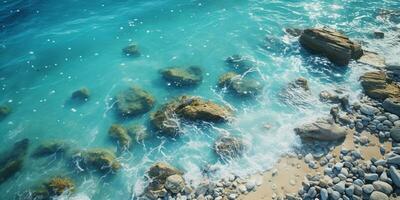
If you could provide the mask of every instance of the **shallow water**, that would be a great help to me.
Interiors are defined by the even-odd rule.
[[[118,155],[124,168],[113,177],[104,177],[94,173],[77,173],[71,167],[67,158],[54,156],[39,159],[28,157],[23,170],[0,186],[0,199],[13,199],[15,195],[54,175],[69,175],[77,182],[76,194],[92,199],[128,199],[139,193],[144,186],[143,179],[146,169],[157,161],[167,161],[186,172],[185,179],[195,185],[202,180],[202,169],[209,165],[221,168],[212,178],[217,178],[232,173],[242,176],[270,168],[279,156],[300,145],[292,129],[302,123],[328,113],[330,106],[318,101],[318,93],[323,90],[340,88],[351,94],[351,100],[356,100],[360,90],[358,77],[371,67],[353,63],[346,69],[336,68],[323,59],[310,55],[299,47],[297,39],[283,32],[286,27],[301,28],[319,26],[327,26],[341,30],[355,40],[363,41],[364,48],[380,52],[389,60],[400,53],[391,42],[399,25],[379,17],[379,9],[392,9],[400,7],[400,2],[395,0],[378,1],[344,0],[319,0],[231,1],[185,1],[169,0],[147,1],[88,1],[66,0],[61,3],[55,1],[23,0],[0,2],[0,86],[1,91],[0,102],[9,104],[13,110],[12,114],[0,122],[0,151],[9,149],[15,141],[24,138],[31,139],[31,150],[43,141],[62,139],[79,149],[102,147],[117,151],[117,147],[110,139],[106,131],[112,123],[130,124],[134,123],[148,125],[149,113],[127,120],[119,119],[112,108],[112,98],[120,91],[132,85],[138,85],[152,93],[157,101],[156,108],[176,96],[187,94],[200,96],[229,106],[235,110],[235,120],[224,125],[185,126],[184,136],[172,139],[151,133],[151,138],[143,143],[134,145],[133,149]],[[245,75],[257,78],[264,86],[263,93],[253,100],[237,98],[217,89],[216,84],[220,75],[231,70],[224,62],[225,58],[234,54],[243,55],[255,61],[258,65]],[[197,88],[177,89],[167,85],[160,77],[159,70],[171,66],[200,65],[204,72],[204,80]],[[213,151],[213,143],[221,134],[231,134],[242,137],[247,144],[248,148],[243,158],[227,163],[220,161]],[[283,99],[281,94],[287,84],[300,76],[308,79],[312,95],[302,99]],[[83,104],[76,104],[70,101],[70,93],[84,86],[91,90],[90,100]],[[139,45],[142,56],[134,58],[123,55],[121,49],[133,42]],[[373,30],[383,30],[386,35],[385,40],[377,40],[372,37]],[[267,123],[271,129],[263,128]]]

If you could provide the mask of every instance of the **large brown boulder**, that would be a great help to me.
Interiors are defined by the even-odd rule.
[[[179,123],[177,119],[183,119],[189,121],[193,121],[220,122],[226,121],[232,114],[230,110],[222,106],[210,101],[204,100],[199,97],[187,96],[182,96],[164,105],[155,113],[151,117],[151,121],[154,127],[159,130],[164,134],[174,136],[179,132]]]
[[[376,72],[368,72],[366,73],[360,78],[362,87],[363,87],[365,93],[370,97],[374,99],[382,101],[390,97],[398,97],[400,94],[400,90],[399,86],[394,83],[393,83],[391,79],[387,77],[386,73],[382,71],[378,71]]]
[[[363,52],[360,45],[352,41],[346,36],[335,30],[326,28],[314,28],[312,29],[305,29],[301,35],[299,39],[300,44],[306,49],[312,53],[319,54],[326,56],[330,61],[338,65],[347,65],[351,59],[359,59],[363,54]]]

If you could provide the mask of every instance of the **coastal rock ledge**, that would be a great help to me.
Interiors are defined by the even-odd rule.
[[[316,121],[311,123],[305,124],[295,129],[296,134],[300,136],[303,139],[309,140],[324,141],[337,141],[345,138],[348,133],[348,131],[346,128],[342,127],[337,124],[332,120],[326,119],[317,119]]]
[[[231,110],[225,107],[210,101],[201,99],[200,97],[190,96],[182,96],[165,104],[155,113],[151,117],[151,122],[154,127],[165,135],[174,136],[179,133],[179,119],[193,122],[198,121],[213,122],[215,123],[227,121],[232,115]]]
[[[360,45],[352,41],[347,37],[339,32],[335,30],[326,28],[314,28],[312,29],[305,29],[301,35],[299,39],[300,44],[306,49],[312,53],[324,55],[333,63],[341,66],[346,65],[353,59],[357,60],[363,55],[363,51]]]

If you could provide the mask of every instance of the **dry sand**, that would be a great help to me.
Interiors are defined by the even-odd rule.
[[[243,195],[238,198],[241,200],[271,200],[275,196],[284,196],[289,193],[296,194],[302,186],[302,182],[305,178],[307,174],[313,175],[319,173],[323,174],[324,167],[320,167],[317,169],[310,169],[303,159],[284,157],[277,162],[273,169],[261,174],[263,182],[260,186],[256,188],[256,191]],[[380,153],[379,147],[381,144],[376,136],[366,133],[370,141],[369,146],[361,146],[358,148],[365,159],[368,160],[374,157],[378,159],[383,157]],[[332,153],[333,156],[337,159],[340,153],[340,150],[342,146],[350,150],[355,149],[355,145],[353,141],[353,133],[346,137],[345,141],[340,145],[335,147]],[[391,150],[391,143],[385,142],[384,144],[386,151]],[[277,170],[277,172],[273,177],[272,173]]]

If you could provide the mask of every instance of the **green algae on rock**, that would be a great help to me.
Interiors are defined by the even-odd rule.
[[[13,148],[8,152],[5,152],[1,154],[0,159],[0,184],[1,184],[10,178],[19,171],[23,168],[24,161],[28,150],[29,144],[29,140],[27,139],[22,139],[14,144]]]
[[[53,199],[61,195],[66,193],[70,193],[74,192],[75,186],[74,182],[70,179],[71,178],[58,176],[53,178],[48,181],[43,183],[31,192],[25,195],[23,199],[30,200],[48,200]]]
[[[140,50],[139,52],[139,48],[137,44],[131,44],[126,47],[122,49],[123,53],[127,56],[129,56],[136,57],[141,55]]]
[[[155,100],[153,96],[148,92],[138,87],[134,86],[120,93],[116,96],[117,106],[117,110],[120,115],[126,117],[136,116],[142,114],[146,113],[152,109],[155,103]]]
[[[227,121],[232,115],[232,111],[227,108],[210,101],[204,100],[199,97],[189,96],[182,96],[165,104],[151,116],[151,122],[155,128],[159,130],[164,134],[171,136],[176,136],[179,132],[179,119],[191,121],[198,121],[213,122],[215,123]]]
[[[106,172],[112,170],[110,171],[116,172],[121,168],[121,164],[117,159],[114,153],[106,149],[91,149],[79,152],[75,155],[73,156],[74,160],[78,161],[80,165],[84,169],[92,168],[97,170],[100,172]]]
[[[253,79],[245,77],[242,77],[238,74],[234,72],[229,72],[220,76],[219,80],[218,81],[218,86],[221,87],[225,87],[230,91],[239,96],[243,97],[254,96],[260,93],[263,88],[263,87],[260,82],[257,81]]]
[[[90,92],[88,88],[84,87],[82,88],[81,88],[73,92],[71,96],[72,99],[87,101],[88,100],[90,96]]]
[[[128,131],[126,128],[119,124],[112,124],[108,131],[109,135],[118,142],[121,147],[121,148],[125,150],[130,148],[131,147],[132,139],[128,133]]]
[[[165,69],[161,70],[161,74],[164,79],[169,82],[174,86],[177,87],[181,87],[198,85],[203,79],[202,70],[200,67],[196,66],[191,66],[186,68],[178,67],[172,67]]]
[[[64,153],[69,149],[69,145],[67,144],[63,141],[49,141],[41,143],[34,151],[33,150],[32,156],[37,157],[42,157],[51,155],[57,153]]]
[[[0,120],[8,116],[12,111],[11,107],[10,107],[7,105],[0,105]]]

